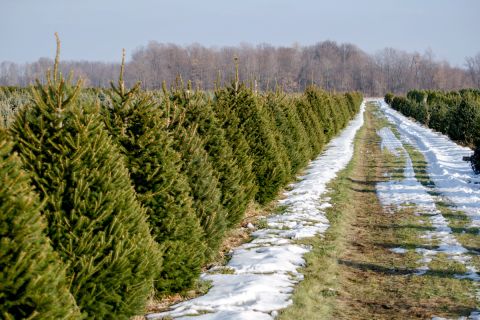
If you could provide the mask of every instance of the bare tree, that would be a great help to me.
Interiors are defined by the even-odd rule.
[[[240,79],[254,85],[257,90],[269,90],[279,86],[286,91],[301,91],[311,84],[315,84],[327,90],[345,91],[358,90],[368,95],[382,95],[388,92],[402,93],[415,88],[452,90],[464,87],[480,87],[480,54],[466,59],[465,69],[452,67],[445,61],[436,61],[432,51],[428,50],[424,53],[410,53],[388,47],[371,56],[352,44],[338,44],[332,41],[326,41],[308,46],[275,47],[266,43],[255,46],[244,43],[238,46],[214,48],[195,44],[187,46],[160,43],[153,41],[134,51],[126,67],[126,83],[130,86],[139,80],[146,89],[159,89],[164,81],[170,86],[175,85],[177,79],[191,80],[194,86],[209,90],[214,88],[216,81],[223,85],[232,81],[235,75],[234,57],[239,57]],[[110,80],[117,78],[120,63],[112,63],[85,61],[66,61],[61,64],[62,73],[74,70],[76,75],[82,77],[90,87],[108,87]],[[42,78],[43,73],[53,64],[50,59],[42,58],[35,62],[24,64],[5,62],[0,63],[0,85],[14,85],[27,86],[36,78]]]
[[[468,69],[468,72],[475,87],[479,88],[480,86],[480,52],[473,57],[467,57],[466,60],[466,65]]]

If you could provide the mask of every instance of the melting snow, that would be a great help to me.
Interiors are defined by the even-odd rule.
[[[469,163],[461,160],[465,156],[469,156],[473,153],[471,149],[457,145],[446,136],[432,130],[410,120],[398,112],[389,107],[383,100],[379,100],[380,107],[390,122],[396,125],[404,141],[416,147],[425,157],[428,163],[427,169],[430,179],[434,182],[436,191],[440,193],[460,210],[468,214],[472,221],[472,227],[480,227],[480,175],[475,175]]]
[[[391,248],[390,251],[391,251],[398,254],[405,254],[408,250],[404,248],[396,247],[398,248]]]
[[[376,133],[382,138],[381,143],[381,148],[382,150],[386,149],[396,156],[400,156],[400,154],[399,149],[404,151],[403,145],[395,136],[389,127],[385,127],[381,129]]]
[[[457,145],[445,137],[413,122],[389,107],[382,101],[378,101],[388,120],[395,125],[398,129],[403,141],[412,145],[421,151],[426,158],[429,176],[435,185],[435,192],[444,196],[457,206],[457,208],[467,213],[474,220],[474,225],[479,225],[480,196],[479,177],[475,176],[468,163],[462,162],[462,156],[471,154],[471,150]],[[416,212],[428,216],[433,229],[425,233],[424,238],[437,241],[438,245],[434,249],[416,248],[416,252],[423,256],[419,262],[423,265],[417,269],[416,275],[424,274],[429,270],[428,265],[437,253],[444,253],[450,259],[466,265],[467,273],[454,276],[458,278],[467,278],[477,282],[480,281],[480,276],[475,268],[470,264],[471,256],[467,255],[468,250],[459,243],[453,234],[448,222],[435,205],[436,197],[416,179],[411,159],[400,140],[393,134],[389,128],[383,128],[377,132],[382,139],[382,146],[393,152],[394,151],[406,158],[403,179],[377,183],[377,193],[382,205],[388,208],[414,204]],[[467,319],[480,319],[480,313],[475,311]],[[400,248],[390,249],[395,252]]]
[[[330,141],[325,150],[316,160],[312,161],[301,181],[293,185],[293,189],[285,194],[287,199],[280,201],[280,205],[287,207],[285,213],[267,218],[268,227],[252,233],[254,240],[235,249],[227,267],[234,274],[203,274],[202,279],[212,281],[212,287],[206,295],[174,305],[170,311],[147,315],[147,319],[156,319],[169,316],[180,319],[214,319],[251,320],[275,319],[277,311],[291,304],[291,296],[294,286],[304,277],[296,270],[305,264],[303,256],[310,248],[292,243],[292,239],[311,237],[326,230],[330,224],[323,213],[330,206],[328,198],[321,198],[326,191],[326,186],[350,161],[354,149],[353,142],[355,134],[363,124],[363,112],[366,106],[362,104],[361,111],[338,136]]]

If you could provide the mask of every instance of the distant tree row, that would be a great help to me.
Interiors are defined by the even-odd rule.
[[[15,104],[7,128],[0,129],[0,316],[6,319],[126,319],[143,312],[147,299],[155,293],[159,295],[180,292],[189,288],[196,282],[201,269],[215,257],[227,231],[239,224],[248,205],[254,202],[266,204],[338,133],[359,110],[362,98],[360,93],[332,94],[310,86],[303,94],[287,94],[280,91],[259,94],[236,78],[234,82],[211,93],[197,90],[179,80],[172,88],[149,92],[141,90],[138,84],[129,88],[125,85],[122,66],[119,81],[109,89],[82,89],[80,81],[76,86],[63,78],[56,63],[42,85],[39,81],[32,89],[3,88],[2,93],[9,103],[23,101],[24,105]]]
[[[191,79],[194,88],[198,87],[205,90],[213,90],[215,82],[219,85],[228,84],[236,74],[232,62],[235,56],[240,60],[240,76],[241,80],[253,83],[256,90],[266,91],[279,88],[287,92],[302,92],[308,86],[313,84],[328,91],[359,91],[371,96],[383,95],[388,92],[403,93],[413,89],[427,89],[456,90],[466,87],[480,87],[480,54],[466,59],[465,68],[452,67],[446,62],[435,60],[433,52],[427,51],[423,54],[413,53],[387,48],[373,55],[368,54],[351,44],[340,44],[330,41],[326,41],[309,46],[276,47],[266,44],[256,46],[242,45],[234,47],[209,48],[196,44],[184,47],[171,44],[164,44],[153,42],[134,51],[127,65],[125,80],[127,85],[131,86],[137,81],[141,81],[144,89],[160,89],[164,80],[168,87],[175,83],[175,79],[179,76],[185,79]],[[121,65],[114,63],[80,61],[63,62],[61,68],[66,75],[71,70],[75,70],[75,74],[82,77],[87,87],[109,87],[109,82],[119,71]],[[26,86],[42,76],[51,63],[51,59],[42,58],[35,62],[22,65],[6,62],[0,63],[0,85],[15,85]]]
[[[427,90],[413,90],[408,92],[406,96],[395,96],[389,93],[385,97],[385,101],[391,105],[395,110],[399,111],[405,115],[413,118],[425,125],[439,132],[446,134],[452,139],[476,149],[475,154],[472,158],[472,166],[477,173],[480,173],[480,90],[476,89],[461,89],[463,90],[450,92]]]

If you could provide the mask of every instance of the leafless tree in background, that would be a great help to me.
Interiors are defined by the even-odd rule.
[[[190,80],[195,87],[209,90],[214,88],[216,83],[223,85],[233,80],[235,72],[233,57],[239,57],[241,80],[250,82],[259,90],[270,90],[278,88],[291,92],[304,90],[309,84],[315,84],[329,91],[340,91],[357,90],[369,95],[382,95],[387,92],[402,93],[415,88],[453,90],[466,87],[480,87],[480,54],[466,59],[466,69],[453,67],[448,62],[436,60],[432,51],[428,50],[424,53],[411,53],[391,48],[387,48],[373,55],[368,54],[352,44],[338,44],[332,41],[325,41],[309,46],[276,47],[268,44],[255,45],[243,44],[233,47],[208,48],[196,43],[185,47],[172,44],[166,44],[153,41],[134,51],[126,69],[126,81],[129,86],[140,80],[145,89],[160,89],[164,80],[170,86],[175,84],[178,79]],[[119,71],[119,63],[112,63],[81,61],[65,61],[61,67],[64,74],[74,70],[76,75],[85,79],[87,86],[98,87],[108,87],[111,80],[116,79]],[[50,59],[42,58],[35,62],[21,65],[9,62],[0,62],[0,85],[29,85],[36,78],[42,78],[43,73],[53,64]]]
[[[475,87],[480,87],[480,52],[473,57],[467,57],[466,59],[466,63],[468,70],[468,72]]]

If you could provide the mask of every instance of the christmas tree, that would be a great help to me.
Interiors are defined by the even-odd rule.
[[[234,156],[232,148],[228,143],[224,130],[221,126],[213,110],[211,99],[203,93],[198,91],[192,92],[183,88],[178,88],[169,95],[171,100],[178,108],[183,109],[185,116],[183,125],[186,129],[196,127],[198,135],[202,140],[210,162],[216,165],[214,167],[218,175],[221,194],[221,200],[227,214],[226,219],[227,226],[230,228],[236,225],[242,219],[249,201],[248,195],[242,182],[242,173]]]
[[[40,212],[41,207],[37,196],[32,190],[29,177],[21,168],[21,162],[17,155],[12,152],[12,144],[4,131],[0,131],[0,318],[8,319],[80,319],[80,313],[74,299],[69,290],[65,272],[65,267],[58,256],[53,250],[47,237],[44,232],[45,224]]]
[[[126,157],[131,180],[141,202],[147,209],[148,219],[151,226],[154,239],[165,248],[162,271],[155,282],[155,288],[162,293],[176,292],[191,287],[200,274],[200,269],[204,261],[205,247],[203,240],[204,235],[198,219],[192,206],[193,200],[190,195],[191,191],[187,178],[181,170],[182,166],[180,155],[172,148],[173,142],[171,133],[166,130],[165,120],[161,116],[160,111],[151,96],[140,91],[138,85],[134,86],[131,90],[126,90],[123,80],[123,64],[122,69],[117,87],[112,84],[111,101],[111,106],[104,107],[102,112],[108,129],[112,137],[121,147],[122,152]]]
[[[46,86],[38,81],[33,90],[32,104],[18,113],[11,130],[16,140],[15,150],[20,154],[27,171],[31,173],[33,183],[45,205],[42,212],[48,222],[47,233],[52,241],[52,245],[66,265],[72,293],[83,315],[89,318],[110,318],[126,319],[143,311],[147,298],[152,293],[153,279],[161,269],[161,252],[151,236],[145,211],[136,198],[123,157],[114,145],[105,129],[95,106],[79,105],[76,99],[80,90],[80,82],[75,86],[71,86],[58,71],[59,48],[58,44],[53,73],[47,73]]]

